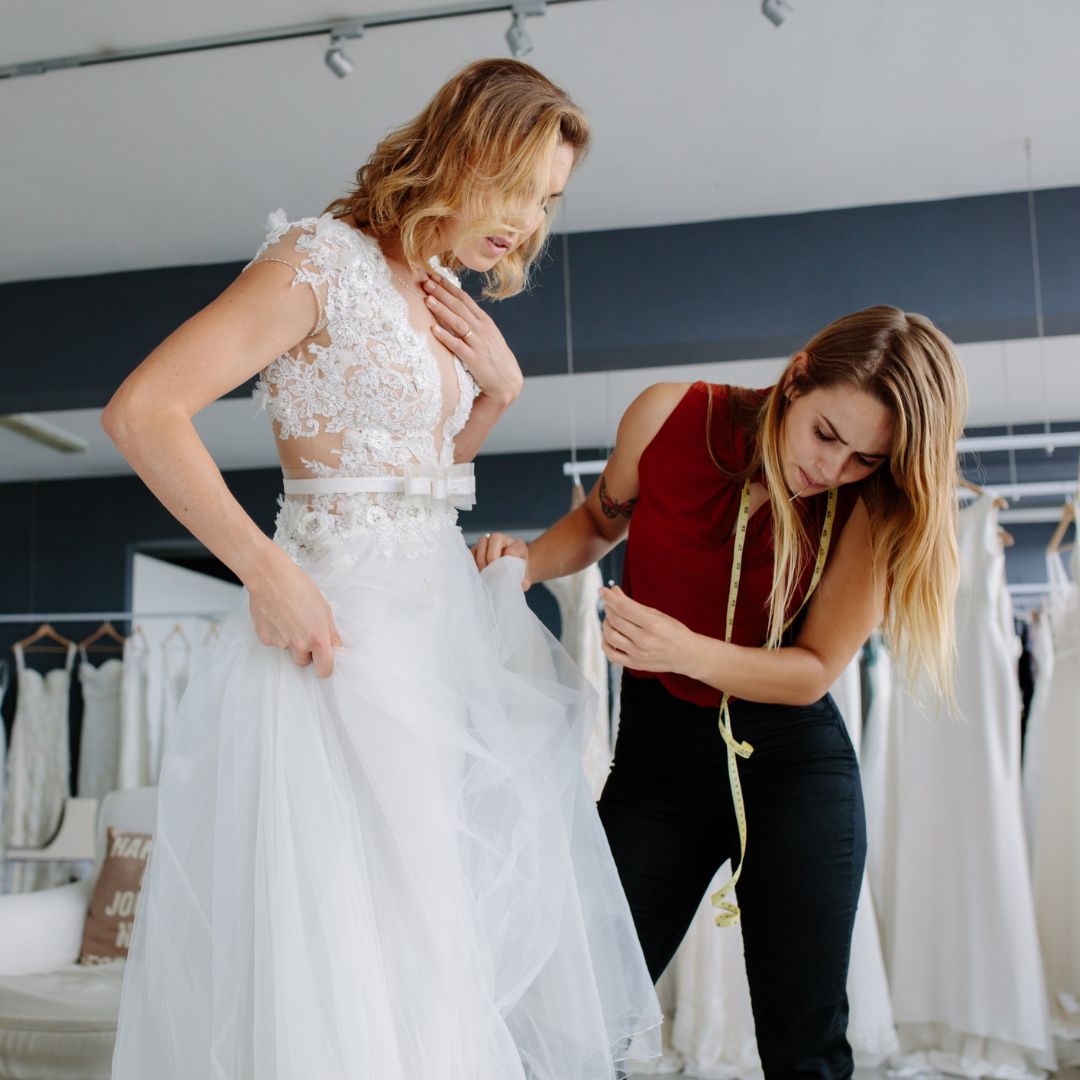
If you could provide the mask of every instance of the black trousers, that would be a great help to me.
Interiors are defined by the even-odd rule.
[[[851,1078],[854,1068],[846,1033],[848,1014],[846,986],[852,931],[865,858],[865,823],[857,761],[842,719],[830,696],[800,708],[737,702],[731,706],[734,735],[753,744],[753,756],[739,762],[748,822],[748,849],[737,893],[758,1046],[766,1078],[796,1077]],[[739,841],[717,711],[676,699],[656,680],[626,676],[623,680],[621,714],[614,764],[598,806],[652,977],[658,979],[680,943],[713,876],[726,860],[738,861]]]

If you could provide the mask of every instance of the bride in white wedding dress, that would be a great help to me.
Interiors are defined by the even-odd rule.
[[[357,190],[320,217],[291,222],[279,210],[260,252],[232,286],[158,348],[118,391],[105,416],[106,428],[160,500],[235,572],[250,592],[250,613],[234,616],[187,690],[166,745],[154,848],[142,894],[125,978],[113,1072],[114,1080],[301,1080],[609,1080],[625,1057],[656,1053],[659,1010],[615,868],[583,774],[581,757],[596,707],[586,682],[524,605],[521,560],[505,559],[479,574],[455,523],[457,509],[473,503],[472,455],[523,383],[517,363],[493,323],[457,286],[454,269],[487,271],[489,296],[515,293],[545,237],[547,213],[588,144],[587,121],[561,90],[524,63],[498,60],[476,62],[446,84],[416,120],[386,137],[357,177]],[[278,440],[286,486],[272,544],[235,502],[191,426],[194,413],[255,373]]]

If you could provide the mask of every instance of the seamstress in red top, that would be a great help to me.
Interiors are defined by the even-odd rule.
[[[526,585],[579,571],[628,538],[623,587],[603,589],[605,654],[625,667],[615,761],[598,806],[652,975],[660,977],[718,868],[730,858],[738,885],[738,908],[729,884],[713,898],[721,924],[741,919],[758,1046],[766,1077],[850,1077],[854,1071],[847,1029],[846,974],[865,853],[865,828],[857,761],[828,689],[879,623],[911,672],[919,672],[942,697],[950,698],[953,605],[959,572],[955,532],[957,447],[966,411],[966,382],[951,343],[927,318],[880,305],[841,318],[821,331],[792,359],[776,385],[764,391],[706,384],[657,384],[644,391],[624,413],[611,459],[586,501],[528,546],[500,533],[480,541],[474,554],[480,568],[504,554],[526,558]]]

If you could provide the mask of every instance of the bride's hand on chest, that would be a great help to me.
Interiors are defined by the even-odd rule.
[[[427,309],[436,319],[432,332],[437,341],[460,360],[470,373],[483,393],[507,405],[516,399],[523,386],[523,377],[519,364],[495,323],[466,292],[442,277],[433,275],[424,282]]]

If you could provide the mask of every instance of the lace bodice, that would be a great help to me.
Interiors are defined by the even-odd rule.
[[[272,419],[285,477],[330,479],[403,476],[411,472],[446,470],[453,465],[454,439],[466,423],[479,389],[460,361],[440,365],[428,342],[411,324],[406,300],[393,284],[392,273],[376,241],[329,215],[290,222],[280,209],[270,216],[268,237],[251,262],[281,262],[293,270],[293,286],[310,288],[315,301],[315,317],[309,336],[264,368],[255,390]],[[328,542],[364,528],[377,528],[385,552],[422,550],[424,535],[454,511],[446,506],[427,506],[397,493],[286,495],[275,538],[300,562],[323,554]],[[457,279],[434,259],[431,265],[457,284]]]

